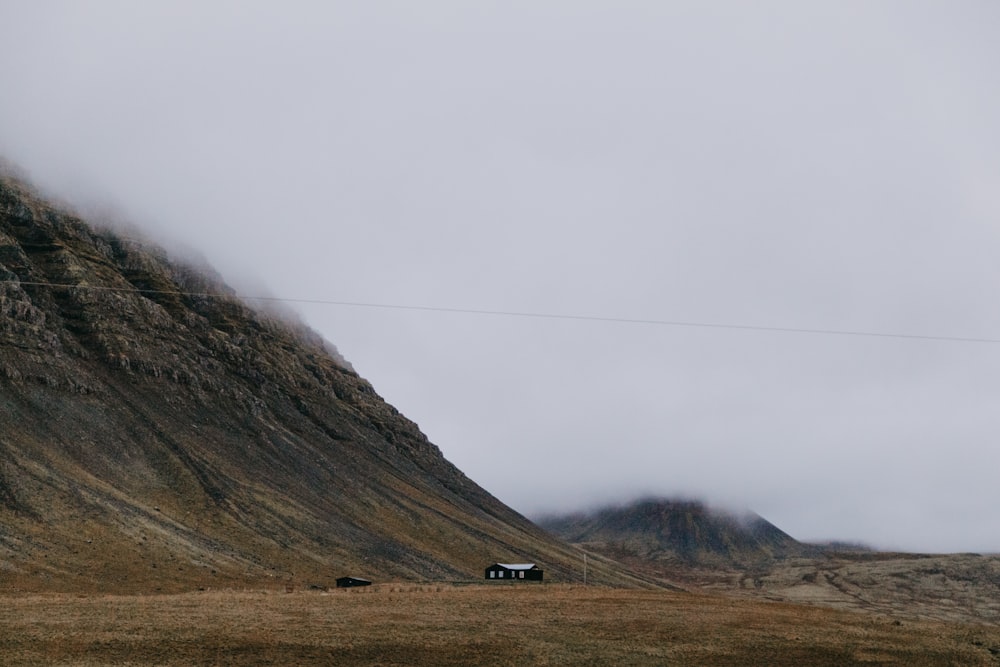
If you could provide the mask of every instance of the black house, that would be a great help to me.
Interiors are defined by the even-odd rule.
[[[489,580],[510,580],[543,581],[543,570],[533,563],[515,564],[495,563],[485,569],[485,578]]]
[[[336,587],[341,588],[345,588],[371,585],[371,581],[366,579],[355,577],[346,576],[336,579]]]

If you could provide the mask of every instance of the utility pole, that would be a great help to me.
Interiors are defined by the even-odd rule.
[[[584,553],[584,584],[586,587],[587,583],[587,555],[585,551]]]

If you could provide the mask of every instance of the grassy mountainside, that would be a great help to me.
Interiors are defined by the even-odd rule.
[[[173,262],[159,249],[94,227],[46,202],[24,184],[5,176],[0,182],[0,589],[167,590],[274,580],[326,584],[343,574],[402,579],[477,579],[491,561],[537,561],[555,580],[578,577],[578,553],[502,504],[449,463],[417,427],[388,404],[325,341],[304,327],[251,309],[208,272]],[[590,574],[610,583],[638,583],[599,562]]]

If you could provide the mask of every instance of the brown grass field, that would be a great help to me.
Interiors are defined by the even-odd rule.
[[[882,615],[725,596],[654,590],[630,590],[548,584],[525,585],[380,584],[368,588],[325,591],[307,590],[203,591],[172,595],[126,595],[13,594],[0,597],[0,665],[428,665],[769,665],[1000,665],[1000,628],[991,625],[902,620]]]

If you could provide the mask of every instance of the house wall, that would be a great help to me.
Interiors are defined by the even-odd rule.
[[[512,570],[496,566],[492,566],[485,569],[485,577],[487,580],[502,581],[518,581],[522,580],[529,581],[539,581],[543,580],[543,571],[539,569],[529,570]]]

